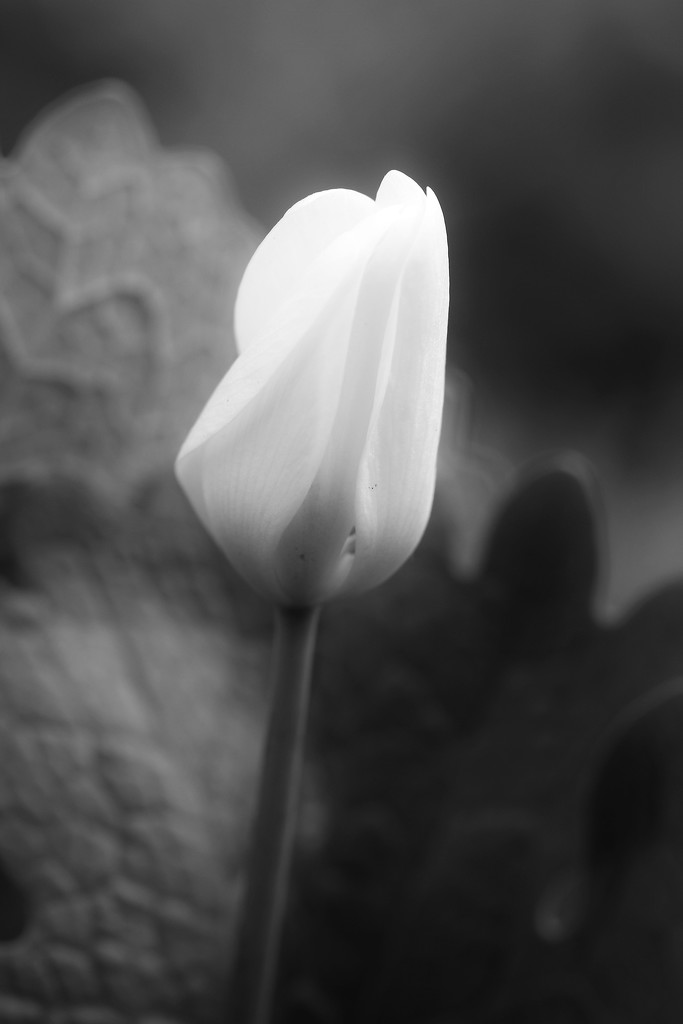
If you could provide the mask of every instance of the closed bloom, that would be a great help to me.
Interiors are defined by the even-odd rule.
[[[207,403],[179,453],[175,470],[193,508],[236,569],[261,593],[282,605],[314,605],[333,596],[360,591],[381,583],[403,564],[422,536],[431,510],[443,403],[448,302],[448,257],[444,219],[435,195],[394,170],[385,176],[375,200],[349,189],[316,193],[293,206],[262,242],[245,271],[236,300],[235,327],[239,355]]]

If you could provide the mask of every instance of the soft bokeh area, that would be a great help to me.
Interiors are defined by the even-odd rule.
[[[4,0],[0,5],[0,138],[5,154],[37,110],[71,86],[105,76],[121,77],[141,92],[165,144],[209,147],[226,160],[246,208],[267,228],[297,197],[338,184],[372,192],[388,167],[396,166],[435,188],[447,213],[453,258],[452,361],[473,379],[473,428],[476,441],[516,462],[540,450],[570,446],[589,454],[600,471],[607,510],[610,569],[606,602],[622,606],[649,584],[683,568],[683,414],[683,292],[678,281],[683,259],[683,16],[676,0],[351,0],[231,0]]]

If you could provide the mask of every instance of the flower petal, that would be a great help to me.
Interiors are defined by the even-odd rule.
[[[402,172],[393,169],[387,173],[381,183],[377,193],[376,204],[378,208],[411,203],[417,203],[421,209],[425,201],[425,193],[415,181]]]
[[[182,450],[175,470],[198,515],[234,566],[257,588],[272,596],[280,590],[274,554],[285,528],[303,502],[320,463],[334,417],[345,352],[343,344],[351,314],[348,294],[336,292],[325,321],[303,338],[281,336],[280,352],[287,353],[266,379],[258,379],[263,366],[260,359],[247,361],[249,351],[233,365],[240,373],[230,371],[209,402],[206,412],[217,419],[225,399],[240,406],[239,413],[204,437],[202,443]]]
[[[344,296],[348,296],[351,312],[354,307],[360,280],[369,257],[392,221],[391,213],[383,212],[361,222],[355,229],[345,232],[326,248],[307,270],[297,287],[291,291],[268,331],[264,330],[256,342],[240,355],[213,393],[185,440],[178,456],[179,461],[233,421],[252,400],[259,395],[289,357],[293,348],[304,340],[313,327],[331,316],[330,310],[341,302]],[[344,356],[351,332],[350,324],[345,323],[348,332],[335,331]]]
[[[340,587],[340,555],[355,522],[357,480],[376,401],[378,380],[386,349],[392,350],[394,338],[387,330],[405,263],[410,254],[421,219],[414,206],[398,210],[377,211],[372,223],[387,225],[384,234],[375,240],[372,251],[363,271],[352,323],[337,408],[327,446],[311,489],[287,530],[278,551],[279,573],[299,589],[301,599],[311,599],[310,580],[317,580],[316,600],[324,599]],[[342,569],[344,576],[351,565],[345,561]]]
[[[400,304],[395,316],[396,339],[382,403],[376,407],[359,473],[356,497],[356,553],[343,592],[359,591],[382,582],[402,564],[420,540],[430,514],[434,491],[436,459],[443,405],[448,305],[448,255],[444,217],[434,194],[428,190],[424,216],[404,271],[400,289]]]
[[[343,233],[353,228],[373,213],[375,203],[368,197],[352,190],[337,189],[314,194],[294,205],[273,228],[259,246],[247,267],[239,288],[235,308],[235,329],[238,351],[242,352],[267,329],[267,324],[276,317],[281,307],[298,287],[301,279],[314,261]]]
[[[269,332],[240,355],[209,400],[183,446],[176,462],[176,473],[201,520],[235,566],[258,589],[292,604],[298,595],[280,584],[283,577],[294,581],[296,574],[282,573],[282,560],[275,552],[293,517],[304,505],[322,464],[337,415],[360,282],[368,259],[393,218],[385,213],[369,218],[337,239],[313,264],[301,288],[288,299]],[[290,557],[299,559],[295,537],[285,546]],[[306,539],[310,566],[315,561],[311,538]]]

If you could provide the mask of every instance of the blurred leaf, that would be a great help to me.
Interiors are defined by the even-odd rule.
[[[626,706],[604,739],[600,760],[588,794],[585,839],[586,854],[584,888],[588,897],[576,942],[580,956],[596,986],[617,1009],[622,1020],[675,1022],[679,1018],[683,993],[680,978],[679,956],[681,927],[683,923],[683,759],[681,752],[683,733],[683,682],[674,678]]]
[[[213,157],[160,150],[137,99],[126,87],[111,82],[85,91],[46,114],[0,171],[0,769],[0,1018],[8,1024],[114,1024],[128,1021],[201,1024],[221,1020],[261,731],[261,681],[266,647],[263,611],[229,573],[195,522],[171,478],[171,460],[206,394],[233,359],[232,302],[240,274],[259,237],[230,194]]]
[[[506,986],[527,945],[524,912],[534,889],[533,822],[501,816],[496,818],[446,824],[430,847],[429,854],[394,923],[385,958],[363,1019],[374,1021],[412,1022],[445,1020],[461,1014],[466,1020],[474,1005],[480,1012],[499,1002],[501,989]]]
[[[230,952],[260,733],[258,689],[250,693],[264,662],[253,642],[239,640],[230,599],[214,577],[213,552],[200,545],[185,555],[171,545],[162,524],[146,517],[125,524],[95,547],[80,547],[75,540],[42,548],[32,590],[4,590],[0,604],[0,686],[2,771],[0,775],[0,859],[27,897],[29,920],[15,941],[0,947],[0,1017],[11,1023],[40,1005],[86,1021],[86,1008],[109,1008],[112,1021],[155,1012],[176,1021],[216,1021]],[[146,538],[149,529],[159,530],[165,540]]]
[[[31,464],[87,467],[87,474],[116,480],[115,490],[167,468],[204,399],[235,356],[231,311],[240,275],[258,240],[258,233],[231,198],[220,164],[209,154],[168,152],[160,149],[136,97],[120,83],[104,83],[74,96],[49,112],[26,134],[13,157],[0,164],[0,339],[1,384],[0,458],[3,469]]]
[[[482,567],[482,575],[500,582],[505,591],[505,599],[527,614],[539,605],[557,606],[569,603],[578,614],[589,608],[597,578],[598,557],[593,506],[590,496],[593,484],[584,462],[579,457],[565,456],[549,466],[546,460],[527,470],[507,498],[504,515],[499,515],[490,536]]]
[[[438,523],[406,567],[382,590],[355,603],[327,610],[313,710],[312,757],[317,802],[326,808],[321,827],[301,857],[299,886],[290,925],[291,957],[283,982],[283,1020],[296,1021],[295,991],[317,990],[319,1004],[335,1005],[342,1021],[413,1024],[465,1020],[470,1024],[515,1024],[522,1021],[667,1022],[681,1019],[683,996],[675,968],[683,908],[673,889],[683,892],[683,875],[672,814],[683,802],[683,776],[673,758],[683,723],[661,707],[661,725],[607,749],[615,718],[683,669],[683,586],[659,592],[619,623],[605,626],[591,612],[604,563],[596,481],[578,456],[563,456],[535,463],[511,484],[493,522],[477,576],[467,582],[449,574]],[[594,874],[613,888],[609,915],[599,914],[589,895]],[[635,979],[625,999],[618,980],[627,973]],[[665,759],[659,731],[668,722]],[[668,917],[652,909],[656,889],[656,904],[670,908]],[[662,782],[667,810],[661,819]]]

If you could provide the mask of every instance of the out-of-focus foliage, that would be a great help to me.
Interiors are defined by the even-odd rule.
[[[311,779],[288,948],[291,952],[281,992],[282,1019],[383,1024],[578,1022],[585,1024],[676,1024],[683,1010],[677,949],[683,919],[681,845],[683,647],[681,641],[683,590],[680,584],[649,599],[610,629],[596,622],[591,610],[602,573],[595,485],[579,461],[566,459],[540,465],[513,483],[493,523],[477,575],[468,582],[445,573],[439,532],[432,532],[416,556],[387,586],[355,603],[331,607],[325,617],[313,709]]]
[[[125,87],[108,85],[74,98],[43,118],[0,169],[0,761],[0,1017],[7,1024],[24,1022],[215,1021],[221,1016],[261,731],[260,683],[265,667],[262,616],[246,634],[237,625],[249,617],[249,594],[231,598],[217,567],[219,560],[172,482],[171,461],[208,389],[234,356],[231,299],[258,236],[221,183],[220,166],[210,157],[161,150],[136,99]]]
[[[0,162],[0,357],[2,361],[0,455],[4,474],[15,468],[83,469],[121,486],[166,470],[201,402],[233,359],[232,312],[237,283],[259,236],[245,218],[230,220],[226,212],[228,194],[218,161],[208,154],[167,154],[158,149],[152,132],[135,99],[122,86],[104,86],[53,113],[35,126],[10,159]]]

